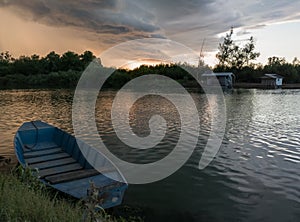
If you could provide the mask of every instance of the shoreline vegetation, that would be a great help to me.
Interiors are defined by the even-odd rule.
[[[140,216],[133,215],[135,210],[133,209],[125,209],[123,215],[119,216],[112,216],[103,210],[95,211],[90,209],[95,209],[88,200],[76,200],[65,196],[52,189],[48,188],[44,185],[34,176],[34,172],[28,168],[23,169],[21,166],[14,168],[11,172],[0,172],[0,221],[29,221],[34,222],[45,221],[58,222],[63,221],[94,222],[98,221],[109,222],[143,221]]]
[[[21,74],[14,74],[3,77],[0,77],[0,90],[35,89],[75,89],[80,78],[83,72],[81,72],[70,70],[65,72],[52,73],[48,75],[42,74],[37,75],[33,76],[25,76]],[[118,89],[120,88],[132,79],[132,76],[126,74],[129,70],[117,70],[112,75],[105,84],[103,88],[106,89]],[[233,88],[252,89],[265,89],[265,86],[256,80],[255,82],[234,82]],[[201,87],[197,82],[197,81],[190,76],[181,78],[175,80],[187,88],[196,88]],[[295,81],[297,82],[283,83],[281,89],[300,89],[300,81]],[[120,75],[124,75],[120,78],[118,76]],[[126,72],[125,74],[121,74],[122,72]]]
[[[260,83],[235,83],[234,86],[234,88],[247,89],[266,89],[265,86]],[[283,84],[281,88],[282,89],[300,89],[300,83],[298,83],[293,84]]]
[[[0,215],[1,221],[81,221],[77,219],[80,218],[82,214],[81,209],[77,206],[73,205],[66,200],[58,200],[58,198],[53,198],[50,194],[46,192],[41,188],[33,188],[33,185],[29,186],[20,181],[15,175],[8,173],[5,174],[1,173],[0,176]]]
[[[300,61],[296,57],[291,64],[283,58],[275,57],[270,57],[266,65],[249,63],[242,66],[232,64],[222,61],[213,68],[208,66],[203,63],[198,66],[193,66],[186,63],[149,65],[143,65],[132,70],[126,69],[102,68],[112,73],[103,86],[105,88],[118,89],[131,80],[142,75],[153,74],[163,75],[171,78],[177,81],[185,87],[200,87],[191,74],[196,74],[200,76],[204,73],[212,71],[217,72],[232,72],[236,76],[234,88],[261,88],[260,81],[260,77],[267,73],[271,73],[278,74],[284,77],[284,83],[283,88],[300,88]],[[33,89],[52,88],[56,89],[60,88],[75,89],[78,82],[83,72],[96,57],[90,51],[86,51],[80,55],[70,51],[60,55],[52,51],[43,58],[38,55],[26,56],[21,56],[18,58],[13,58],[8,51],[0,53],[0,89]],[[100,66],[101,61],[98,59]],[[234,61],[238,59],[231,59]]]

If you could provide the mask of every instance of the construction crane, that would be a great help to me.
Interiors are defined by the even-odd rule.
[[[202,42],[201,49],[200,51],[198,65],[197,74],[196,79],[197,77],[197,81],[200,81],[200,77],[202,73],[202,70],[205,64],[204,61],[204,57],[203,50],[205,42],[205,37]]]
[[[204,66],[204,57],[203,50],[205,42],[205,38],[204,37],[202,44],[199,56],[198,67],[199,68],[203,66]]]

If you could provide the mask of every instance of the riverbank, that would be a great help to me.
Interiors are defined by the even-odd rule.
[[[80,221],[82,217],[83,211],[78,204],[69,203],[65,200],[54,197],[48,193],[41,189],[34,190],[29,187],[23,183],[16,177],[10,173],[6,174],[2,173],[0,176],[0,215],[1,221],[70,221]]]
[[[89,218],[83,219],[86,211],[85,202],[73,200],[66,197],[64,197],[52,190],[49,190],[39,182],[34,181],[27,175],[20,175],[18,176],[14,173],[8,173],[0,172],[0,221],[50,221],[60,222],[73,221],[78,221],[92,222],[96,221]],[[104,212],[95,213],[97,219],[104,222],[115,222],[119,221],[126,222],[126,219],[118,217],[115,218]],[[142,221],[141,218],[135,217],[129,217],[131,221]],[[25,183],[21,178],[26,179]]]
[[[266,89],[265,86],[260,83],[235,83],[234,86],[234,88],[253,89]],[[282,89],[300,89],[300,85],[299,83],[297,84],[283,84]]]

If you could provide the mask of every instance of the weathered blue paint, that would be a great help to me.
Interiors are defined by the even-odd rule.
[[[24,167],[37,168],[39,173],[39,179],[45,184],[70,195],[76,198],[85,198],[90,187],[91,180],[99,190],[99,194],[100,206],[105,209],[122,204],[123,197],[128,185],[121,174],[107,158],[97,155],[97,166],[103,166],[103,168],[108,168],[107,173],[101,174],[93,170],[91,165],[82,154],[79,148],[75,137],[59,129],[44,122],[39,121],[25,122],[18,130],[14,140],[15,152],[19,162]],[[112,180],[107,176],[113,176],[121,179],[122,183]],[[80,178],[75,178],[74,174],[81,175]],[[66,182],[56,182],[60,180]]]

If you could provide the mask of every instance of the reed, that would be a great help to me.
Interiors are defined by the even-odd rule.
[[[94,214],[86,207],[92,205],[85,201],[73,201],[65,197],[62,197],[57,193],[43,185],[35,176],[35,171],[28,168],[17,167],[12,173],[0,174],[0,221],[23,221],[38,222],[42,221],[47,222],[66,222],[68,221],[73,222],[80,221],[89,222],[100,221],[104,222],[129,221],[138,221],[135,219],[115,218],[103,211]],[[88,211],[89,215],[86,216]]]
[[[26,184],[21,182],[18,178],[13,175],[5,174],[0,174],[0,215],[1,221],[47,221],[80,221],[83,211],[79,205],[80,204],[71,204],[65,200],[59,200],[51,195],[42,188],[36,188],[30,187]]]

